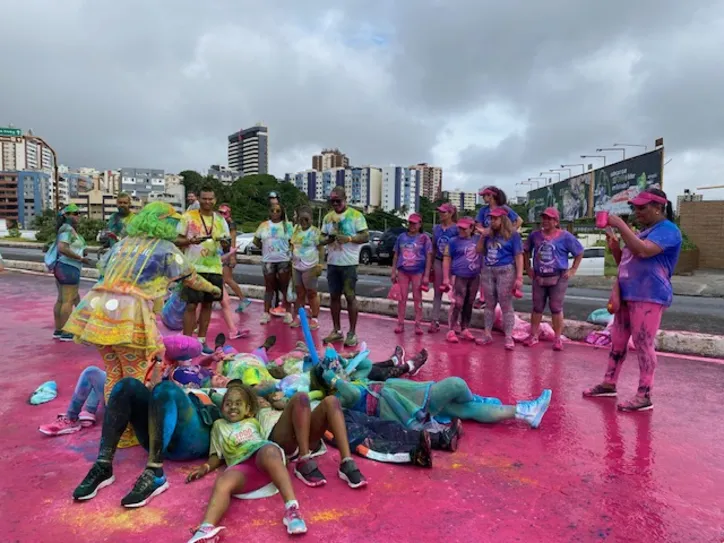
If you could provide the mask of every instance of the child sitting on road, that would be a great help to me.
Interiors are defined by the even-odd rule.
[[[226,469],[216,480],[203,522],[188,543],[208,542],[216,540],[219,532],[225,528],[217,525],[229,507],[231,497],[236,494],[251,492],[265,487],[271,482],[277,487],[285,503],[284,525],[290,535],[306,533],[307,527],[299,511],[299,507],[285,463],[285,454],[278,445],[263,438],[261,425],[255,417],[258,410],[257,396],[251,389],[237,380],[228,382],[228,388],[222,403],[222,419],[217,420],[212,427],[209,461],[197,468],[188,476],[187,483],[195,480],[226,464]]]

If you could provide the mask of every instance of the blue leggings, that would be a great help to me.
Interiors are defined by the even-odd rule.
[[[495,405],[478,401],[464,380],[458,377],[449,377],[433,384],[430,388],[428,410],[432,416],[440,415],[449,418],[459,418],[463,420],[472,420],[484,423],[493,423],[512,418],[515,412],[515,407],[509,406]]]
[[[121,435],[130,422],[140,443],[149,453],[149,464],[162,464],[165,458],[178,461],[185,461],[208,457],[210,442],[210,427],[206,426],[196,408],[184,390],[171,382],[165,380],[150,391],[138,380],[131,378],[124,378],[115,385],[111,392],[105,414],[101,438],[98,460],[103,462],[112,463]]]
[[[95,415],[100,404],[103,400],[103,391],[106,377],[106,373],[97,367],[93,366],[88,366],[81,374],[77,383],[66,414],[69,419],[74,421],[78,419],[79,414],[85,403],[85,410]]]

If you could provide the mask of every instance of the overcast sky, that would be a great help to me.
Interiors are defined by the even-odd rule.
[[[673,197],[685,188],[724,183],[724,0],[648,0],[595,2],[591,0],[371,0],[303,1],[189,0],[9,0],[2,3],[4,53],[0,57],[0,126],[10,123],[45,137],[57,150],[62,164],[101,168],[138,167],[205,170],[211,163],[226,163],[227,135],[261,121],[269,126],[271,173],[278,175],[311,167],[311,156],[325,146],[340,147],[355,165],[407,165],[425,161],[444,167],[444,188],[471,189],[494,183],[515,194],[517,182],[562,164],[583,162],[579,157],[616,142],[648,144],[650,148],[657,137],[665,137],[668,165],[665,171],[665,189]],[[724,197],[724,190],[706,192],[707,197]]]

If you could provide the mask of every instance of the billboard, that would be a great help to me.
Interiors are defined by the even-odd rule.
[[[559,212],[563,221],[569,221],[592,216],[592,211],[590,207],[590,198],[593,187],[594,176],[592,171],[573,177],[528,192],[528,214],[527,221],[536,222],[543,210],[549,207],[555,207]]]
[[[594,171],[593,205],[594,211],[605,210],[612,214],[623,215],[631,213],[628,201],[641,191],[649,187],[661,188],[662,178],[663,147],[599,169]]]

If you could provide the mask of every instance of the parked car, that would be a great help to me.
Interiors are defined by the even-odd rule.
[[[380,265],[391,265],[394,253],[394,249],[398,236],[402,233],[406,231],[406,227],[394,227],[385,231],[382,235],[380,240],[377,245],[376,250],[377,259]]]
[[[254,235],[252,232],[247,234],[238,234],[236,240],[237,253],[241,254],[250,255],[257,255],[261,254],[261,249],[257,248],[252,242]]]
[[[603,277],[604,275],[605,261],[605,247],[593,247],[584,249],[583,258],[577,272],[577,275],[582,276],[596,276]],[[573,259],[569,259],[569,267],[572,263]]]
[[[360,249],[359,264],[364,265],[368,265],[377,260],[377,254],[376,249],[382,237],[383,233],[379,231],[373,231],[369,231],[370,237],[368,242],[362,245]],[[328,247],[325,247],[325,260],[327,259],[328,253]]]

